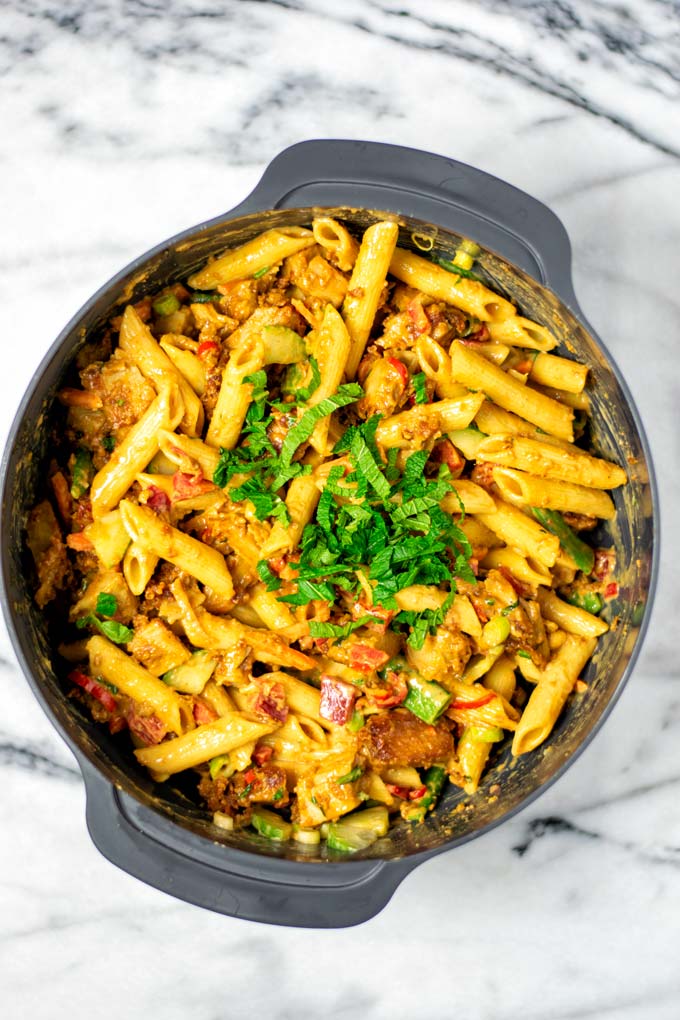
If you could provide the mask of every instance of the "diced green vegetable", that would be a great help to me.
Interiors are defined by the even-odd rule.
[[[190,298],[190,303],[209,303],[220,300],[222,296],[218,291],[203,292],[201,291],[193,291]]]
[[[419,801],[410,803],[402,808],[402,816],[411,823],[416,824],[423,820],[428,810],[434,806],[441,795],[447,776],[446,770],[441,766],[436,765],[430,767],[426,773],[424,783],[427,791]]]
[[[209,770],[210,778],[215,779],[218,774],[229,764],[230,759],[228,753],[223,755],[220,755],[213,758],[209,761]]]
[[[327,833],[327,845],[331,849],[350,853],[365,849],[388,832],[389,818],[387,809],[382,805],[355,812],[346,816],[340,821],[329,823]]]
[[[336,780],[337,785],[344,785],[355,781],[360,778],[363,773],[363,770],[361,766],[356,766],[349,772]]]
[[[459,430],[454,430],[447,433],[449,439],[462,453],[466,459],[471,460],[476,459],[478,447],[488,437],[475,427],[469,426],[467,428]]]
[[[298,333],[288,327],[277,325],[271,325],[263,327],[262,336],[264,342],[265,364],[295,364],[303,361],[307,356],[305,343]]]
[[[180,302],[173,292],[168,292],[156,298],[152,304],[153,310],[156,315],[164,317],[176,312],[180,307]]]
[[[111,434],[102,438],[101,443],[104,449],[108,452],[112,452],[115,447],[115,439]]]
[[[496,726],[490,727],[471,726],[469,729],[471,738],[476,742],[487,743],[501,742],[504,738],[504,733],[502,728]]]
[[[305,845],[318,845],[321,839],[321,835],[319,829],[302,828],[294,824],[293,827],[292,838],[299,843]]]
[[[205,650],[199,650],[194,652],[188,661],[167,671],[162,677],[163,681],[176,690],[182,693],[197,695],[201,693],[212,674],[217,664],[217,660],[211,651]]]
[[[600,594],[596,592],[586,592],[582,593],[574,592],[567,596],[567,601],[573,605],[586,611],[594,615],[598,615],[602,610],[604,606],[604,601]]]
[[[448,271],[457,275],[476,280],[479,280],[478,276],[462,266],[455,264],[453,261],[442,258],[436,257],[431,260]]]
[[[365,716],[355,709],[353,712],[352,716],[347,724],[347,729],[353,733],[358,732],[365,724]]]
[[[292,831],[292,825],[287,822],[274,812],[258,806],[253,809],[251,823],[258,833],[266,838],[275,841],[284,841],[290,838]]]
[[[594,564],[594,552],[592,548],[582,541],[578,537],[566,523],[560,513],[554,510],[532,507],[531,509],[534,516],[543,527],[558,538],[563,549],[575,562],[578,568],[587,574],[591,574]]]
[[[72,498],[79,499],[87,490],[90,484],[93,467],[90,452],[81,448],[76,452],[72,475],[72,482],[70,492]]]
[[[482,642],[485,648],[489,649],[502,644],[506,641],[510,633],[510,624],[506,616],[501,614],[494,617],[485,624],[482,630]]]
[[[270,266],[265,266],[253,273],[253,279],[258,279],[265,275],[265,274],[269,272],[272,267]]]
[[[412,675],[408,680],[409,691],[403,705],[423,721],[430,724],[434,723],[449,705],[452,697],[451,693],[435,681],[427,681]]]

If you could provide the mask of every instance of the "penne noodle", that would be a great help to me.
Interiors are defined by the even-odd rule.
[[[508,467],[520,469],[533,475],[570,482],[592,488],[608,489],[615,488],[625,483],[627,479],[625,471],[617,465],[590,455],[576,448],[565,450],[537,439],[505,434],[489,436],[477,448],[477,459]]]
[[[515,469],[496,466],[493,470],[493,478],[504,500],[523,506],[532,506],[610,519],[615,516],[615,508],[610,496],[603,490],[531,475]]]
[[[217,756],[231,753],[245,744],[254,742],[262,736],[272,732],[275,726],[250,721],[239,713],[233,713],[223,716],[211,723],[199,726],[184,735],[157,745],[134,751],[137,760],[148,768],[163,775],[171,775],[183,770],[202,764]]]
[[[527,386],[460,343],[454,341],[449,352],[452,374],[455,380],[483,393],[506,410],[516,413],[557,438],[573,441],[573,412],[567,407]]]
[[[175,429],[182,416],[183,406],[178,390],[170,388],[162,391],[151,404],[136,424],[131,427],[120,444],[115,448],[108,461],[95,476],[91,484],[90,495],[93,518],[97,518],[115,507],[131,486],[137,475],[145,469],[159,449],[159,431]]]
[[[515,315],[515,309],[512,304],[486,287],[481,283],[452,273],[411,252],[398,248],[394,252],[389,268],[393,276],[412,287],[438,300],[446,302],[485,322],[499,322]],[[503,339],[499,338],[499,342],[508,342]]]
[[[95,676],[100,676],[139,704],[149,706],[157,717],[165,724],[169,731],[180,734],[182,730],[180,719],[180,700],[176,692],[165,684],[105,637],[95,636],[88,641],[87,648],[91,670]]]
[[[265,231],[241,246],[228,251],[189,278],[189,286],[199,290],[209,290],[232,281],[249,277],[260,271],[275,265],[288,256],[312,246],[315,242],[312,232],[302,227],[289,227]]]
[[[398,224],[386,221],[373,224],[365,231],[353,269],[346,298],[342,307],[342,314],[351,343],[346,365],[347,379],[353,379],[363,355],[374,320],[398,236]]]
[[[595,649],[596,639],[568,634],[566,639],[539,678],[519,721],[513,740],[512,753],[518,756],[534,749],[544,742],[551,732],[559,715],[583,668]]]
[[[234,597],[233,582],[224,558],[221,553],[168,524],[147,507],[137,505],[124,499],[120,505],[123,521],[132,541],[142,546],[151,553],[174,564],[194,577],[218,595],[229,601]]]

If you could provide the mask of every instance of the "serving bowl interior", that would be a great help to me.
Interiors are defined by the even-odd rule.
[[[228,833],[216,829],[195,794],[195,783],[186,777],[156,785],[135,762],[125,735],[111,736],[66,695],[63,679],[67,669],[53,651],[58,638],[33,602],[34,572],[25,547],[25,517],[43,490],[50,453],[50,433],[57,389],[63,384],[77,352],[124,305],[177,280],[184,280],[211,256],[244,242],[265,228],[308,225],[319,209],[278,209],[209,223],[151,251],[118,275],[93,296],[62,333],[39,368],[20,406],[4,457],[3,474],[2,541],[3,603],[18,657],[41,704],[84,765],[88,762],[140,806],[135,817],[180,827],[201,857],[224,853],[224,845],[259,855],[305,861],[339,860],[325,848],[273,843],[248,830]],[[613,492],[617,513],[615,520],[595,536],[595,544],[615,547],[619,594],[606,611],[612,625],[585,671],[586,692],[571,697],[549,740],[536,751],[516,759],[510,755],[509,740],[497,747],[479,792],[471,797],[451,786],[434,812],[419,827],[397,824],[362,856],[387,860],[426,853],[465,841],[513,813],[560,774],[602,722],[629,673],[641,637],[654,575],[654,499],[644,438],[631,400],[607,353],[555,294],[494,252],[483,248],[476,265],[490,286],[517,304],[525,316],[550,328],[560,342],[559,353],[590,365],[591,445],[597,453],[626,467],[631,483]],[[352,225],[358,235],[375,220],[389,218],[399,222],[401,246],[415,248],[414,236],[433,238],[433,254],[451,258],[462,237],[458,234],[410,217],[377,210],[359,210],[340,207],[323,211]]]

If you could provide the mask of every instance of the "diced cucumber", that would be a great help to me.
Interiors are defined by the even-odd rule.
[[[172,688],[182,693],[197,695],[201,693],[216,667],[217,661],[212,652],[203,649],[194,652],[188,661],[167,671],[162,678]]]
[[[261,807],[255,807],[252,812],[251,823],[258,833],[268,839],[275,841],[284,841],[290,838],[292,831],[292,825],[273,812]]]
[[[170,315],[179,309],[180,303],[177,297],[171,291],[156,298],[152,304],[153,309],[156,315],[163,317]]]
[[[428,681],[412,676],[408,680],[409,691],[403,705],[423,721],[430,724],[434,723],[448,706],[452,698],[452,694],[435,681]]]
[[[419,823],[425,818],[427,811],[434,807],[440,796],[444,787],[447,775],[446,770],[441,766],[436,765],[430,767],[425,776],[426,793],[420,800],[403,806],[401,812],[405,820],[415,824]]]
[[[91,454],[88,450],[81,448],[76,452],[72,473],[72,482],[70,492],[73,499],[78,499],[86,492],[89,487],[93,469]]]
[[[327,838],[327,845],[330,849],[342,852],[351,853],[363,850],[372,845],[378,839],[377,835],[369,830],[358,829],[347,821],[330,823]]]
[[[307,357],[305,343],[298,333],[288,327],[276,325],[271,325],[263,327],[262,334],[264,344],[265,364],[294,364],[302,361]]]
[[[354,812],[344,817],[342,821],[350,823],[355,827],[364,830],[374,831],[378,837],[386,835],[389,827],[389,815],[386,807],[381,805]]]
[[[477,451],[482,442],[487,438],[485,434],[475,427],[468,427],[464,429],[450,431],[446,434],[457,449],[459,449],[466,459],[471,460],[476,459]]]

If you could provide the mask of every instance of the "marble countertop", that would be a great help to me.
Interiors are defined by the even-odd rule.
[[[222,1020],[256,1015],[281,1020],[307,1015],[372,1020],[438,1020],[455,1015],[471,1020],[678,1020],[680,1009],[680,683],[675,630],[663,608],[678,606],[680,543],[671,508],[680,504],[678,331],[680,38],[678,0],[449,0],[223,0],[97,0],[10,0],[3,8],[0,182],[0,284],[5,356],[0,386],[0,434],[4,440],[22,392],[54,337],[86,298],[123,264],[161,238],[232,207],[248,193],[270,158],[287,144],[309,137],[352,137],[394,142],[440,152],[493,172],[546,202],[561,216],[573,240],[575,285],[582,307],[618,361],[642,414],[656,463],[666,527],[656,612],[634,675],[606,726],[560,782],[529,808],[486,837],[422,865],[404,882],[382,914],[358,928],[339,931],[284,930],[214,915],[150,889],[111,866],[94,850],[85,828],[83,787],[73,758],[41,712],[16,664],[4,624],[0,626],[0,675],[5,707],[0,724],[0,981],[3,1017],[48,1020],[157,1016],[167,1020]]]

